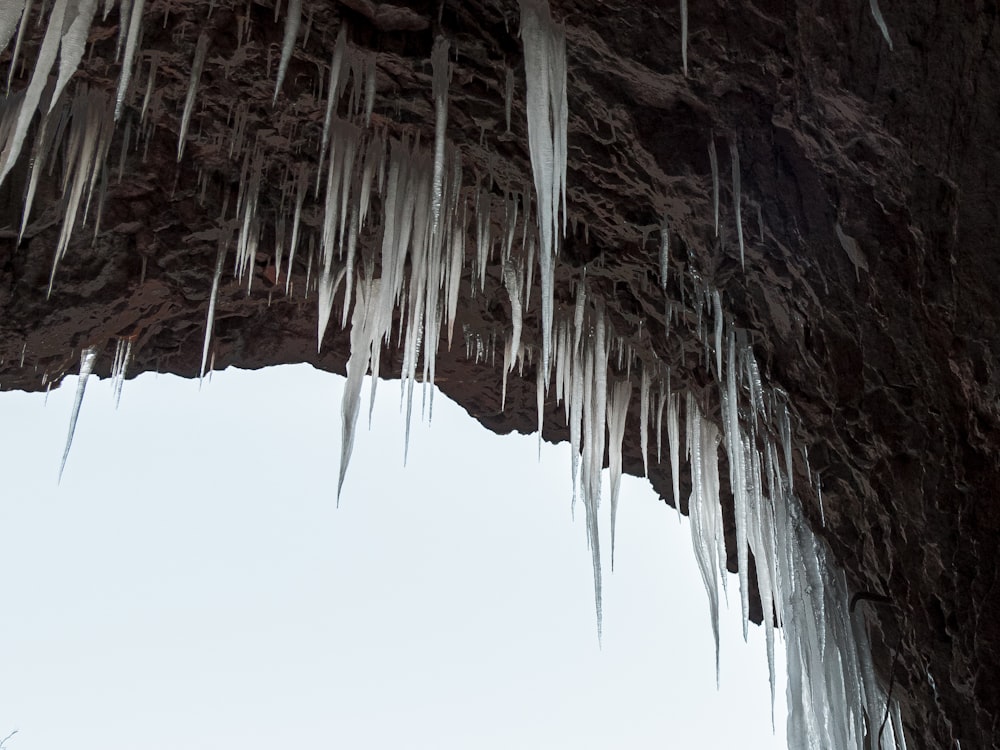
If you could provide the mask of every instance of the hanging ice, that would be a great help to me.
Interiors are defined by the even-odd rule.
[[[891,51],[893,50],[893,44],[891,40],[887,26],[878,4],[878,0],[869,0],[871,14]]]
[[[631,384],[628,378],[615,382],[607,408],[608,446],[611,498],[611,559],[613,571],[616,533],[616,519],[622,471],[622,451],[628,405],[631,393]]]
[[[682,64],[684,76],[687,77],[688,73],[688,56],[687,52],[688,42],[688,13],[687,0],[680,0],[681,28],[681,36]]]
[[[719,233],[719,177],[718,160],[714,137],[714,133],[711,133],[708,147],[712,182],[712,193],[715,236],[718,237]]]
[[[222,239],[219,243],[208,308],[199,378],[199,386],[204,377],[214,325],[214,320],[219,287],[225,256],[226,239]]]
[[[431,55],[433,75],[432,83],[435,106],[435,123],[434,164],[431,207],[432,217],[431,237],[436,241],[440,241],[440,219],[444,180],[445,144],[447,118],[449,74],[448,51],[449,43],[445,37],[439,35],[435,40]]]
[[[733,195],[735,210],[735,217],[740,253],[741,267],[745,269],[744,250],[744,238],[742,222],[741,205],[741,187],[740,164],[738,149],[736,143],[733,139],[730,143],[730,150],[732,166]]]
[[[178,138],[177,154],[176,158],[179,163],[182,159],[186,143],[186,137],[194,107],[198,85],[207,53],[210,38],[207,32],[202,32],[197,41],[181,122]]]
[[[125,377],[131,357],[133,338],[119,338],[116,343],[116,349],[111,371],[111,378],[116,410],[119,405]]]
[[[125,51],[119,79],[114,119],[119,120],[123,110],[130,82],[142,24],[145,0],[134,0],[131,13],[125,45]]]
[[[521,34],[524,48],[529,149],[535,186],[540,244],[539,257],[542,280],[542,327],[543,341],[542,366],[548,372],[551,353],[553,324],[554,258],[558,248],[558,235],[561,204],[563,231],[566,223],[566,139],[568,116],[566,82],[565,27],[552,21],[547,0],[520,0],[521,18]]]
[[[61,480],[73,440],[81,406],[85,391],[88,378],[92,371],[97,355],[97,350],[93,347],[88,347],[81,352],[81,361],[76,393],[71,415],[67,438],[60,466],[58,478]]]
[[[286,16],[282,48],[272,105],[276,104],[277,98],[286,75],[289,63],[293,52],[301,21],[302,9],[302,0],[289,0]]]

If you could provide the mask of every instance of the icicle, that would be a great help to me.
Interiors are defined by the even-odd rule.
[[[668,436],[670,455],[673,496],[675,508],[680,521],[681,511],[679,478],[680,466],[680,441],[679,418],[679,394],[668,394]],[[689,451],[692,448],[689,442]]]
[[[631,382],[626,379],[615,383],[607,409],[608,448],[611,497],[611,562],[613,571],[616,531],[616,519],[622,471],[622,450],[628,405],[631,393]]]
[[[286,17],[282,48],[274,94],[272,100],[272,107],[276,104],[277,98],[286,75],[288,66],[291,58],[301,22],[302,10],[302,0],[289,0]]]
[[[0,155],[0,184],[2,184],[17,160],[33,116],[39,105],[58,51],[60,36],[66,14],[68,0],[56,0],[53,6],[46,31],[41,43],[31,79],[23,94],[16,120],[11,131],[5,135],[3,151]],[[52,98],[48,108],[50,112],[55,102]]]
[[[64,26],[60,44],[60,63],[58,76],[50,107],[54,105],[69,79],[75,72],[85,52],[87,39],[91,24],[96,11],[96,0],[78,0],[73,11],[67,10],[66,21],[70,22]]]
[[[723,323],[723,316],[720,293],[717,289],[712,289],[713,313],[715,328],[716,377],[721,381],[722,375],[722,345]]]
[[[289,295],[294,260],[299,238],[301,214],[308,187],[308,173],[305,165],[299,165],[297,177],[297,188],[291,239],[290,241],[286,275],[285,294]]]
[[[444,180],[445,160],[445,142],[447,123],[448,91],[450,75],[448,59],[449,43],[445,37],[439,36],[435,39],[431,56],[433,74],[432,87],[435,104],[435,133],[431,212],[432,216],[431,233],[432,241],[437,241],[440,234],[440,219]]]
[[[5,50],[16,29],[18,28],[18,24],[22,17],[22,13],[25,9],[25,0],[8,0],[4,7],[0,8],[0,52]],[[26,12],[24,16],[25,23],[20,24],[22,28],[27,25],[28,15]],[[12,71],[16,60],[12,58],[11,65]],[[26,10],[30,13],[30,7]]]
[[[504,267],[504,282],[507,289],[511,307],[512,332],[511,341],[511,350],[516,355],[520,345],[522,322],[522,307],[520,299],[520,277],[514,265],[509,260]],[[510,361],[508,370],[513,368],[513,360]]]
[[[145,0],[134,0],[129,25],[125,48],[124,58],[119,76],[119,84],[116,97],[114,120],[118,121],[124,108],[125,100],[127,95],[142,23]]]
[[[15,26],[17,26],[17,35],[9,66],[6,88],[8,97],[17,66],[19,55],[28,21],[31,13],[33,0],[15,0],[0,13],[0,51],[6,48],[9,43],[10,37]],[[19,17],[23,21],[18,24]]]
[[[667,391],[661,379],[658,397],[656,425],[657,423],[657,463],[661,463],[662,452],[661,450],[662,440],[663,413],[666,402]]]
[[[640,395],[640,448],[642,456],[643,468],[643,476],[648,478],[648,428],[649,416],[651,379],[648,371],[648,367],[644,364],[642,368],[641,376]]]
[[[563,233],[566,225],[566,135],[568,116],[566,83],[565,28],[551,19],[547,0],[521,0],[521,33],[524,49],[529,147],[538,208],[537,213],[540,243],[539,256],[542,280],[542,366],[547,371],[550,365],[553,324],[553,266],[558,247],[558,230],[561,204]]]
[[[317,165],[317,194],[319,189],[323,163],[325,159],[328,145],[333,114],[341,92],[341,82],[340,75],[346,50],[346,24],[342,24],[338,33],[331,62],[330,74],[319,161]]]
[[[505,92],[505,110],[506,132],[511,133],[511,119],[512,103],[514,87],[514,70],[508,66],[506,69]]]
[[[225,241],[220,240],[217,255],[209,301],[199,378],[199,388],[204,378],[214,324],[214,319],[221,276],[224,263],[225,251]]]
[[[145,122],[146,115],[155,87],[156,77],[159,61],[159,53],[153,53],[150,58],[150,68],[145,95],[144,96],[140,114],[139,123]]]
[[[682,59],[683,74],[686,78],[688,75],[688,56],[687,52],[688,44],[688,13],[687,0],[680,0]]]
[[[60,482],[63,473],[73,440],[81,406],[85,391],[88,378],[92,371],[97,355],[97,350],[93,347],[88,347],[81,352],[81,361],[76,394],[71,414],[67,439],[62,458],[58,478]]]
[[[132,338],[119,338],[116,344],[116,349],[111,374],[112,386],[116,409],[119,407],[124,381],[131,356],[132,342]]]
[[[668,271],[669,259],[669,238],[668,215],[664,212],[660,228],[660,243],[659,254],[660,280],[661,288],[665,293],[667,286]]]
[[[207,53],[210,38],[207,32],[202,32],[197,42],[183,112],[179,134],[176,159],[178,163],[181,161],[186,143],[187,132],[190,124],[190,119],[193,112],[198,84]]]
[[[376,66],[376,56],[374,52],[370,52],[366,57],[365,80],[365,104],[364,111],[365,127],[370,126],[371,118],[374,107],[377,81]]]
[[[709,148],[708,148],[712,181],[712,192],[714,219],[715,236],[718,237],[719,233],[719,180],[718,161],[714,136],[714,132],[710,134]]]
[[[893,46],[886,23],[878,5],[878,0],[869,0],[871,14],[891,51],[893,50]]]
[[[741,186],[740,163],[738,149],[737,145],[735,141],[730,141],[730,151],[732,164],[733,195],[735,207],[735,218],[740,252],[741,266],[745,271],[744,248],[744,238],[742,222],[741,203]]]
[[[85,191],[88,205],[97,174],[103,165],[111,141],[112,129],[109,99],[101,92],[81,86],[72,105],[72,122],[67,149],[70,168],[66,171],[64,179],[64,219],[54,254],[47,295],[51,295],[57,266],[67,249]]]

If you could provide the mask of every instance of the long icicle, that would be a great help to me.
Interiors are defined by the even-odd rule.
[[[286,17],[282,49],[274,93],[271,106],[275,105],[289,65],[301,22],[302,10],[302,0],[289,0]]]
[[[81,362],[76,393],[71,415],[68,433],[59,471],[58,480],[61,480],[68,456],[71,448],[88,378],[92,371],[97,355],[97,350],[93,347],[89,347],[81,352]]]
[[[187,133],[193,111],[201,73],[206,57],[210,38],[207,32],[202,32],[197,41],[183,112],[178,140],[176,160],[180,163],[185,149]]]

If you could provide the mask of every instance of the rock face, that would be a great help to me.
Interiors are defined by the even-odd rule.
[[[643,360],[667,363],[675,383],[696,392],[709,388],[697,321],[690,315],[666,316],[658,262],[659,222],[668,215],[672,241],[667,296],[678,301],[703,285],[720,290],[726,310],[751,343],[766,380],[789,395],[797,441],[809,450],[795,459],[796,486],[809,520],[847,572],[849,587],[868,609],[877,666],[900,704],[911,747],[995,747],[1000,701],[1000,598],[995,557],[1000,528],[1000,254],[996,247],[1000,125],[998,11],[993,1],[883,3],[891,51],[864,0],[823,0],[689,3],[686,77],[683,70],[680,3],[552,1],[552,15],[565,23],[568,66],[568,230],[555,268],[555,308],[572,309],[575,283],[585,274],[590,293],[602,298],[615,332]],[[503,225],[506,192],[531,192],[519,9],[513,0],[304,2],[302,25],[281,93],[272,105],[285,13],[270,1],[242,3],[147,0],[133,82],[107,158],[100,224],[95,233],[96,205],[75,232],[46,299],[53,252],[62,224],[64,151],[41,179],[24,237],[17,241],[29,160],[22,159],[0,190],[0,387],[35,391],[77,369],[81,347],[101,349],[95,373],[108,375],[116,337],[134,341],[130,374],[154,369],[198,376],[220,226],[233,218],[249,142],[263,153],[260,236],[249,285],[223,273],[214,328],[213,366],[253,368],[301,360],[342,373],[349,353],[348,334],[332,324],[317,354],[313,247],[321,229],[320,206],[311,189],[304,205],[304,239],[294,263],[276,275],[274,248],[298,165],[316,166],[331,56],[342,26],[351,49],[375,51],[374,129],[433,143],[434,123],[430,57],[438,33],[452,42],[448,139],[460,153],[470,202],[477,184],[492,197],[495,228]],[[474,342],[496,340],[496,364],[467,357],[462,336],[438,353],[437,384],[492,431],[535,428],[535,369],[512,373],[502,411],[500,358],[511,321],[501,262],[489,265],[481,292],[467,264],[457,325]],[[95,22],[74,84],[113,95],[117,82],[118,10]],[[198,35],[208,43],[183,157],[177,161],[178,137]],[[625,439],[625,470],[642,473],[635,398]],[[546,439],[567,439],[562,408],[546,403]],[[541,319],[537,295],[525,313],[524,340],[537,348]],[[710,143],[720,163],[720,227],[714,229]],[[738,152],[744,258],[741,264],[731,160]],[[29,73],[44,27],[30,27],[20,53]],[[669,466],[650,466],[651,481],[665,498],[671,498]],[[398,373],[403,353],[393,342],[384,353],[382,373]],[[509,69],[513,74],[510,128],[504,112]],[[736,564],[730,508],[728,534],[731,568]]]

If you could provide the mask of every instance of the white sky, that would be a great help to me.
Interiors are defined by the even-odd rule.
[[[750,647],[742,644],[737,580],[730,576],[731,611],[724,612],[721,690],[716,691],[714,653],[706,599],[690,547],[688,524],[657,500],[646,482],[625,477],[619,509],[615,572],[605,571],[603,648],[598,648],[589,557],[581,506],[570,519],[569,447],[545,444],[538,462],[536,436],[494,436],[439,393],[432,427],[414,424],[408,466],[403,469],[398,383],[381,383],[372,432],[361,423],[340,509],[334,508],[339,457],[341,378],[297,365],[255,372],[225,371],[199,392],[195,382],[147,374],[125,384],[120,410],[114,411],[110,382],[91,378],[62,485],[55,484],[76,382],[73,377],[50,395],[0,394],[0,478],[0,737],[17,728],[7,750],[160,750],[312,748],[784,748],[784,681],[780,682],[776,735],[772,735],[763,631],[751,626]],[[601,541],[609,542],[606,493]]]

